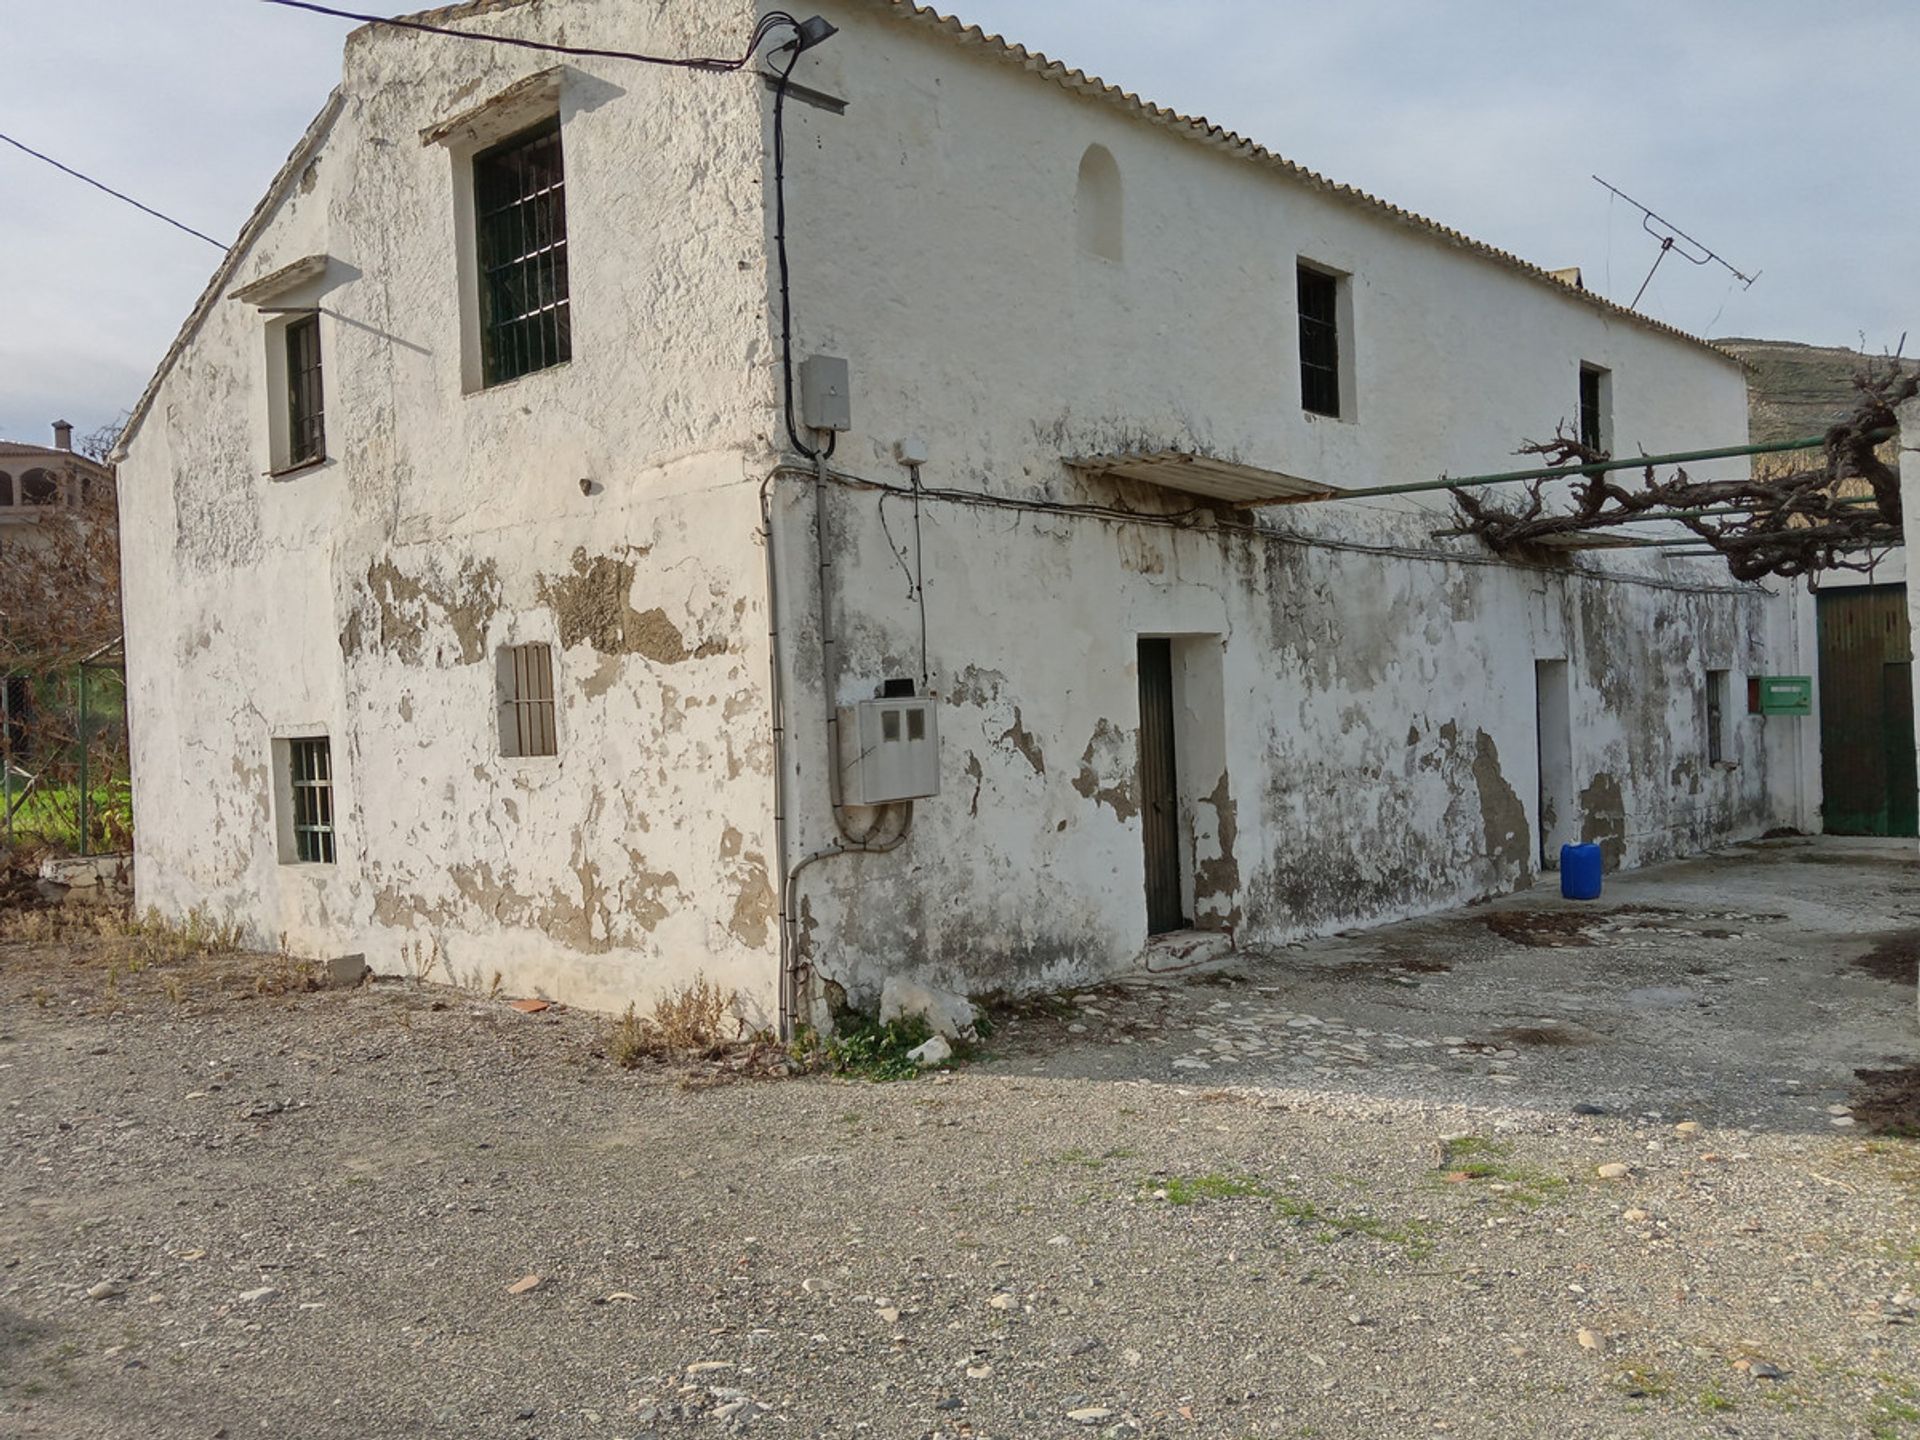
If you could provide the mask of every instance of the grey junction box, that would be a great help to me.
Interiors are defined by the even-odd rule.
[[[844,358],[824,355],[811,355],[800,364],[800,404],[802,423],[808,428],[817,430],[848,431],[851,427],[850,382],[849,362]]]
[[[939,751],[936,702],[929,697],[902,697],[861,701],[856,708],[856,736],[859,749],[850,766],[845,789],[848,802],[859,805],[877,805],[938,795],[939,789]]]

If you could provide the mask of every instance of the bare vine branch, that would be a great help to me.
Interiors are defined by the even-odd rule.
[[[1608,530],[1640,521],[1670,520],[1725,557],[1733,577],[1743,580],[1871,568],[1877,552],[1902,542],[1902,513],[1898,470],[1880,452],[1888,431],[1897,428],[1898,406],[1920,392],[1920,372],[1907,368],[1896,354],[1882,363],[1871,362],[1853,381],[1860,396],[1852,412],[1827,430],[1819,462],[1730,480],[1696,481],[1681,467],[1662,480],[1651,465],[1640,472],[1637,485],[1625,482],[1628,471],[1581,471],[1610,457],[1562,431],[1548,441],[1527,443],[1518,453],[1538,457],[1553,468],[1581,472],[1567,489],[1565,506],[1549,507],[1547,481],[1529,483],[1523,500],[1501,502],[1461,489],[1452,492],[1461,521],[1455,534],[1478,534],[1495,552],[1504,553],[1558,537]]]

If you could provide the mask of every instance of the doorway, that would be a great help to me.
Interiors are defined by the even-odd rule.
[[[1536,660],[1536,723],[1539,782],[1538,803],[1539,864],[1543,870],[1558,870],[1560,846],[1576,838],[1574,782],[1568,666],[1564,659]]]
[[[1820,733],[1823,793],[1823,828],[1830,834],[1914,836],[1919,828],[1917,810],[1910,629],[1905,585],[1834,588],[1818,595]]]
[[[1138,642],[1140,806],[1143,830],[1148,934],[1162,934],[1188,927],[1189,922],[1183,911],[1180,851],[1178,755],[1176,750],[1172,642],[1166,638],[1141,638]]]

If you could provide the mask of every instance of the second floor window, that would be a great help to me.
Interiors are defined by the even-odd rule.
[[[1301,265],[1297,271],[1302,407],[1312,413],[1334,417],[1340,416],[1340,341],[1338,331],[1338,277]]]
[[[1612,448],[1611,397],[1611,373],[1602,367],[1582,363],[1579,373],[1578,437],[1582,445],[1591,451],[1611,453]]]
[[[473,159],[474,198],[484,385],[493,385],[567,361],[571,355],[571,327],[561,131],[557,118],[480,153]]]
[[[287,388],[287,424],[288,454],[284,463],[289,468],[325,459],[326,453],[319,323],[317,314],[309,314],[291,322],[285,329]]]

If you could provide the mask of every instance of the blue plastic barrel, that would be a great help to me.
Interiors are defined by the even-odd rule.
[[[1602,890],[1603,861],[1601,847],[1595,843],[1563,844],[1560,853],[1561,892],[1564,898],[1571,900],[1591,900],[1599,897]]]

